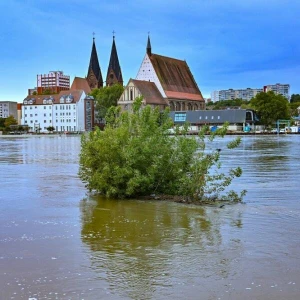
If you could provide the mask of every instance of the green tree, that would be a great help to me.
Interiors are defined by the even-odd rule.
[[[0,118],[0,129],[4,128],[5,126],[5,118]]]
[[[290,103],[299,102],[300,102],[300,94],[292,94],[291,96]]]
[[[119,84],[115,84],[111,86],[107,86],[99,89],[94,89],[91,93],[95,100],[95,104],[96,114],[97,119],[102,120],[104,119],[106,114],[108,110],[111,106],[117,106],[117,103],[120,97],[124,90],[123,86]]]
[[[142,98],[137,98],[134,103],[132,113],[127,111],[120,113],[120,107],[111,107],[106,116],[106,126],[103,132],[98,129],[82,137],[81,144],[79,176],[91,191],[93,190],[110,197],[124,198],[155,194],[176,195],[181,196],[190,201],[200,201],[214,198],[240,201],[245,191],[239,195],[233,191],[225,193],[225,189],[229,186],[234,177],[239,177],[242,173],[240,168],[232,169],[226,174],[220,172],[220,151],[214,151],[208,153],[206,149],[205,134],[210,129],[204,126],[197,137],[187,137],[188,123],[181,129],[176,126],[175,135],[170,137],[167,131],[174,125],[167,109],[161,112],[158,107],[154,109],[148,106],[141,109]],[[227,125],[208,136],[211,141],[217,136],[224,136],[227,130]],[[228,144],[228,148],[235,148],[240,142],[240,137]],[[211,170],[213,166],[216,173]]]
[[[250,101],[245,100],[237,98],[238,99],[227,100],[223,100],[216,102],[213,109],[216,110],[217,110],[229,107],[244,107],[244,108],[248,107]]]
[[[298,108],[300,108],[300,102],[290,102],[289,105],[290,110],[290,114],[292,117],[299,116],[299,112]]]
[[[11,115],[5,119],[4,125],[7,129],[8,128],[12,125],[16,125],[18,124],[16,119]]]
[[[272,126],[278,119],[289,119],[290,117],[289,104],[287,99],[283,96],[279,94],[275,94],[274,92],[270,91],[266,93],[262,92],[257,94],[256,97],[252,98],[250,102],[251,106],[255,109],[260,118],[260,123],[268,127]]]
[[[46,128],[47,130],[48,131],[52,133],[55,129],[53,126],[50,126]]]

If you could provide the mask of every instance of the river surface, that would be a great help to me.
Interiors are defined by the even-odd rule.
[[[0,137],[0,296],[0,300],[15,299],[159,299],[243,299],[300,299],[300,164],[299,155],[300,135],[246,136],[236,150],[227,150],[225,145],[232,137],[216,141],[210,148],[220,148],[224,171],[233,166],[242,166],[243,176],[233,182],[232,188],[236,190],[248,189],[243,204],[227,205],[223,207],[203,207],[166,202],[129,200],[107,200],[89,195],[78,177],[78,156],[80,149],[80,138],[76,136],[64,136]]]

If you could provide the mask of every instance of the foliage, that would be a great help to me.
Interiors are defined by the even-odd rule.
[[[268,127],[272,126],[278,119],[289,119],[290,117],[288,100],[283,96],[279,94],[275,94],[274,92],[270,91],[266,93],[262,92],[257,94],[256,97],[252,98],[250,104],[256,111],[260,118],[260,123]]]
[[[290,103],[299,102],[300,102],[300,94],[292,94],[290,99]]]
[[[225,193],[225,189],[229,186],[234,177],[239,177],[242,172],[240,168],[231,169],[229,174],[220,173],[220,151],[214,151],[208,153],[206,149],[205,134],[210,129],[204,126],[197,137],[186,136],[189,124],[185,124],[183,129],[176,127],[174,136],[169,136],[168,131],[173,125],[168,109],[161,111],[157,108],[153,109],[149,105],[141,110],[142,98],[137,98],[134,103],[132,113],[126,111],[121,113],[119,107],[111,107],[106,117],[107,124],[103,132],[98,129],[86,135],[82,136],[81,145],[79,176],[89,189],[105,195],[109,198],[113,197],[126,198],[153,194],[176,195],[181,196],[191,201],[200,201],[212,198],[240,201],[245,192],[239,195],[233,191]],[[227,124],[210,135],[208,140],[213,141],[216,136],[223,136],[227,132]],[[232,149],[240,144],[240,137],[227,146]]]
[[[217,102],[213,103],[215,104],[213,109],[216,110],[223,109],[229,107],[240,107],[247,108],[249,104],[250,101],[245,100],[241,99],[233,99],[231,100],[221,100]]]
[[[46,131],[52,132],[56,129],[52,126],[50,126],[46,128],[48,130]]]
[[[54,93],[49,89],[45,89],[42,93],[42,95],[50,95]]]
[[[105,116],[108,110],[111,106],[117,106],[117,103],[124,90],[123,86],[119,84],[115,84],[111,86],[107,86],[99,89],[94,89],[91,93],[95,100],[95,104],[96,114],[97,119],[104,119]]]
[[[0,118],[0,128],[4,128],[5,126],[5,118]]]
[[[294,117],[295,116],[299,116],[299,112],[298,108],[300,107],[300,102],[293,102],[289,104],[290,111],[290,115]]]
[[[11,115],[5,119],[4,124],[5,127],[8,128],[12,125],[16,125],[18,124],[16,119]]]

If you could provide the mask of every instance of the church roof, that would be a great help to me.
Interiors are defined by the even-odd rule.
[[[110,59],[107,73],[107,77],[108,77],[111,70],[113,70],[114,73],[118,81],[119,82],[123,83],[122,73],[121,70],[118,57],[115,41],[115,37],[113,37],[113,41],[112,46]]]
[[[140,92],[147,104],[156,104],[167,105],[166,101],[165,100],[159,91],[155,83],[153,82],[146,81],[140,80],[131,79],[131,80]]]
[[[86,79],[87,78],[75,77],[71,86],[71,91],[76,90],[84,90],[86,94],[90,93],[91,91],[91,89]]]
[[[91,52],[90,62],[88,70],[88,74],[92,71],[96,77],[99,82],[103,82],[102,75],[98,59],[98,57],[95,44],[95,39],[93,39],[92,51]]]
[[[165,93],[168,98],[204,101],[203,97],[186,62],[187,61],[172,58],[155,54],[151,54],[149,57],[157,75],[163,88]]]

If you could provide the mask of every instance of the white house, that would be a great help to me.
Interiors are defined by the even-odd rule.
[[[48,132],[47,128],[53,126],[56,132],[67,132],[88,131],[93,129],[94,110],[93,99],[91,96],[87,96],[84,90],[69,90],[67,91],[62,91],[56,95],[30,95],[24,99],[22,107],[22,115],[21,124],[29,126],[31,132]]]

